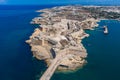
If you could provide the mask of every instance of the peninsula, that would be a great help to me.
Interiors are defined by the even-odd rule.
[[[39,27],[35,29],[33,34],[31,35],[29,40],[25,41],[31,46],[31,51],[33,52],[33,56],[40,60],[44,60],[47,64],[48,68],[40,79],[41,80],[50,80],[51,76],[52,76],[56,69],[59,70],[66,70],[64,71],[70,70],[74,70],[78,68],[83,67],[86,62],[87,62],[85,58],[87,57],[87,52],[81,42],[85,37],[89,37],[89,34],[85,33],[85,30],[88,29],[92,30],[99,25],[96,23],[101,19],[115,19],[119,20],[120,18],[119,6],[114,8],[115,7],[110,8],[111,7],[90,6],[62,6],[60,7],[54,7],[50,9],[45,9],[36,11],[41,13],[40,16],[37,17],[33,19],[31,23],[33,24],[37,24],[41,27]],[[109,9],[117,9],[114,12],[111,10]]]

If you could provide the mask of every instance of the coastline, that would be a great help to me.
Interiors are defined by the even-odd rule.
[[[81,23],[79,24],[84,25],[84,22],[86,25],[86,22],[90,22],[91,20],[91,25],[89,28],[87,25],[86,29],[88,29],[93,30],[95,26],[96,28],[98,26],[97,22],[100,20],[96,20],[92,18],[88,19],[78,22],[80,21],[65,19],[61,19],[61,22],[55,23],[57,24],[53,23],[56,25],[60,24],[64,24],[61,26],[67,25],[67,23],[71,21],[72,22],[74,23],[70,25],[74,25],[76,23]],[[79,46],[80,45],[81,48],[84,53],[82,54],[84,54],[83,58],[85,58],[87,57],[87,52],[85,48],[84,47],[81,42],[83,38],[84,40],[85,37],[89,37],[89,35],[84,32],[84,29],[80,29],[82,30],[82,33],[81,32],[80,30],[80,34],[85,34],[86,35],[82,35],[79,39],[77,43],[78,44],[79,42],[79,45],[76,46]],[[30,40],[25,41],[28,43],[29,43],[32,48],[31,50],[32,52],[37,51],[41,52],[39,50],[39,49],[36,50],[34,49],[38,47],[33,48],[34,45],[31,44],[32,41],[31,40],[32,38],[37,37],[37,35],[41,34],[39,33],[43,31],[39,30],[39,28],[37,28],[34,32],[30,38]],[[45,15],[45,13],[49,12],[50,8],[49,10],[47,9],[43,9],[45,10],[36,11],[38,12],[42,12],[41,16],[42,15],[42,17],[34,18],[32,22],[34,24],[39,24],[40,18],[42,21],[42,18],[43,17],[47,15]],[[75,67],[75,66],[69,69],[65,68],[60,66],[59,68],[58,66],[58,70],[74,70],[80,67],[84,67],[83,66],[86,62],[87,61],[83,59],[84,61],[79,64]],[[47,55],[51,53],[49,53],[45,52],[46,50],[43,51],[46,53],[48,53],[44,56],[47,56],[49,59],[44,60],[47,62],[48,66],[52,63],[50,62],[51,60],[49,55]],[[33,53],[34,57],[38,58],[37,59],[43,60],[45,59],[38,56],[40,55],[36,55],[40,53],[35,54],[37,53]],[[73,64],[69,62],[72,62],[70,61],[69,61],[66,63],[65,64],[63,60],[63,64],[61,61],[61,65],[62,64],[66,65],[70,63],[71,65],[68,66],[73,66]],[[78,33],[76,33],[72,32],[74,33],[73,36],[74,37],[76,35],[78,39]],[[43,24],[44,25],[40,25],[40,29],[42,27],[48,27],[46,26]],[[82,59],[81,57],[80,59],[76,57],[79,61],[80,60]],[[41,49],[43,50],[42,46]],[[53,7],[56,8],[58,7]],[[40,23],[42,24],[42,22]],[[83,28],[85,28],[84,26]],[[80,54],[79,56],[81,56]],[[50,48],[49,49],[50,51]]]
[[[95,16],[88,11],[90,10],[85,10],[87,9],[80,6],[63,6],[59,7],[54,7],[49,9],[45,9],[37,11],[43,13],[38,17],[34,18],[31,23],[34,24],[38,24],[40,27],[37,28],[32,35],[29,40],[25,41],[31,46],[31,50],[33,53],[34,57],[35,57],[40,60],[45,60],[45,61],[47,64],[48,68],[43,75],[40,80],[44,80],[46,78],[49,80],[53,74],[56,69],[59,71],[66,71],[75,70],[79,68],[84,66],[85,63],[86,65],[87,51],[81,42],[85,37],[89,37],[89,34],[85,33],[85,31],[86,29],[91,30],[95,30],[93,29],[99,25],[97,23],[101,21],[102,20],[107,20],[107,19],[102,17],[102,18],[95,19],[96,16]],[[51,76],[47,78],[48,75],[50,75]],[[91,7],[87,7],[88,9]],[[52,72],[49,71],[53,70],[52,71]]]

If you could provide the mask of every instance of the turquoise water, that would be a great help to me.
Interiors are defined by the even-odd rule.
[[[32,53],[31,53],[29,45],[25,43],[25,40],[29,39],[29,37],[37,26],[29,24],[32,18],[36,17],[39,13],[36,13],[35,10],[52,7],[53,6],[24,6],[20,7],[12,6],[9,6],[5,7],[0,7],[0,80],[35,80],[39,78],[46,68],[46,66],[44,62],[43,61],[39,61],[32,57]],[[120,73],[119,75],[120,69],[120,43],[120,22],[112,20],[104,20],[99,23],[99,27],[92,31],[87,30],[86,32],[90,34],[90,37],[83,39],[83,43],[88,52],[88,56],[87,58],[88,64],[81,69],[75,72],[71,73],[55,73],[52,78],[51,80],[120,80]],[[100,27],[107,24],[108,25],[109,33],[108,35],[104,35],[101,28]]]
[[[104,20],[99,23],[99,27],[92,31],[88,30],[86,32],[90,34],[90,37],[84,39],[82,43],[83,43],[86,49],[87,49],[88,55],[87,59],[88,63],[84,68],[77,71],[78,72],[70,73],[65,73],[67,74],[59,73],[55,73],[53,77],[52,76],[52,80],[120,80],[120,22],[112,20]],[[104,35],[102,29],[100,28],[104,25],[108,25],[109,33],[108,35]]]

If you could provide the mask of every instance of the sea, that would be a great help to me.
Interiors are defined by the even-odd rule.
[[[24,5],[20,6],[16,5],[0,5],[0,80],[38,80],[47,68],[45,63],[36,59],[32,56],[32,54],[30,46],[26,43],[25,44],[25,40],[28,40],[30,35],[33,33],[34,29],[38,27],[38,25],[34,25],[30,24],[30,21],[35,17],[39,16],[40,13],[34,12],[37,10],[46,8],[50,8],[56,6],[56,5],[30,5]],[[93,30],[86,30],[86,34],[87,33],[91,35],[87,38],[83,39],[82,43],[87,50],[88,56],[86,59],[88,63],[82,68],[76,71],[60,73],[61,72],[57,72],[52,76],[51,80],[120,80],[120,21],[112,20],[100,20],[102,21],[98,22],[99,26]],[[105,35],[103,32],[103,28],[104,24],[108,26],[109,34]],[[61,5],[57,5],[58,6],[60,6]]]

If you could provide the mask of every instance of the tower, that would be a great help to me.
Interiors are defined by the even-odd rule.
[[[73,15],[76,15],[76,10],[73,6],[73,12],[72,10]]]

